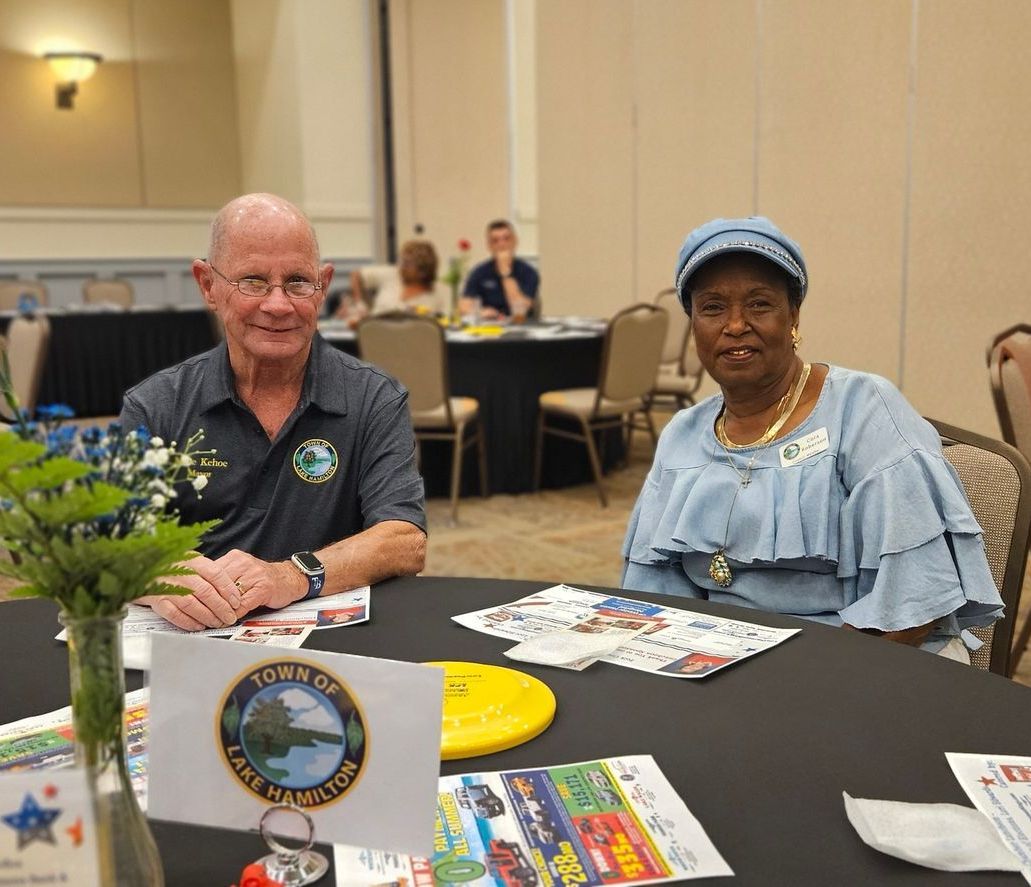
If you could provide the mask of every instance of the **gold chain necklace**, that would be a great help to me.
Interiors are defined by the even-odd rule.
[[[779,407],[778,413],[773,422],[756,442],[746,445],[737,445],[730,442],[720,433],[723,427],[718,418],[716,428],[717,438],[727,456],[730,466],[740,478],[740,482],[735,491],[728,514],[723,545],[714,554],[710,562],[709,575],[717,585],[723,588],[729,587],[733,580],[733,575],[725,554],[732,514],[740,491],[748,487],[751,482],[750,478],[754,465],[760,454],[768,448],[796,408],[800,399],[811,370],[811,364],[805,363],[798,380],[785,396],[791,398],[781,414]],[[759,445],[747,464],[743,473],[737,467],[727,446],[728,442],[731,446],[739,449],[745,446]],[[725,408],[720,417],[725,418]]]
[[[749,443],[738,444],[730,440],[726,433],[726,405],[721,411],[715,426],[716,435],[725,448],[732,449],[741,449],[762,445],[774,439],[780,430],[790,417],[800,399],[811,371],[811,364],[805,362],[799,377],[780,401],[773,419],[759,438]],[[785,408],[785,401],[789,402]]]

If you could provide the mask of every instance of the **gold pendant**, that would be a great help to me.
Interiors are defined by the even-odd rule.
[[[729,587],[733,581],[733,576],[725,555],[724,551],[721,547],[713,556],[709,568],[709,575],[717,585],[723,588]]]

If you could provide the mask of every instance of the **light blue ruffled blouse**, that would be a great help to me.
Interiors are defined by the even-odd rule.
[[[717,395],[677,414],[663,432],[652,467],[631,517],[624,545],[623,588],[710,600],[804,617],[831,624],[894,631],[941,620],[923,646],[932,652],[969,627],[987,625],[1002,615],[1002,603],[987,564],[980,531],[955,472],[943,456],[935,429],[918,415],[889,381],[873,375],[831,366],[814,410],[796,430],[757,453],[755,448],[726,451],[713,433],[722,398]],[[827,448],[791,462],[781,458],[790,443],[816,439],[821,428],[826,430]],[[720,588],[707,573],[714,552],[723,547],[734,578],[730,587]],[[748,485],[740,485],[754,456]]]

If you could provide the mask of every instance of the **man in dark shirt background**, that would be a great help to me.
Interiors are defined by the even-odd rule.
[[[510,316],[514,318],[521,319],[532,313],[538,293],[539,274],[531,265],[515,256],[518,241],[513,225],[507,220],[500,219],[488,223],[486,234],[488,249],[492,257],[473,268],[466,281],[461,309],[463,314],[473,313],[476,309],[474,299],[480,299],[480,316],[487,319]]]

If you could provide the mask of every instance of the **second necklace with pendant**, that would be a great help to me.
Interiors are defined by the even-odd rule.
[[[740,478],[740,482],[737,486],[728,513],[723,544],[714,554],[710,563],[709,575],[717,585],[723,588],[729,587],[733,580],[733,575],[726,557],[726,548],[732,514],[739,493],[751,483],[751,474],[756,460],[770,445],[796,408],[800,399],[811,371],[811,364],[805,363],[798,379],[785,397],[781,400],[777,414],[760,438],[750,444],[736,445],[726,437],[725,426],[726,407],[722,411],[716,423],[716,437],[727,455],[730,466]],[[734,462],[727,444],[738,449],[742,446],[758,446],[746,466],[744,472],[739,471]]]

